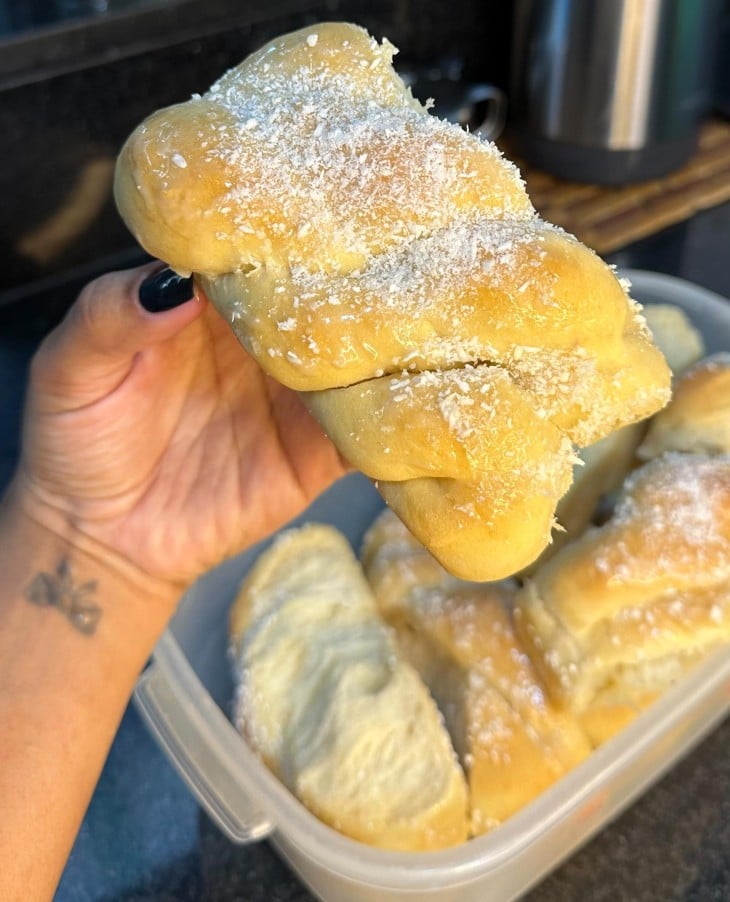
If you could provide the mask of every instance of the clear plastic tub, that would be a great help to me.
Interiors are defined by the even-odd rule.
[[[209,815],[235,843],[248,843],[268,837],[304,882],[323,900],[354,902],[412,897],[430,900],[508,900],[526,891],[624,809],[725,718],[730,706],[730,652],[725,648],[714,654],[635,721],[547,791],[493,832],[450,850],[430,853],[397,853],[373,849],[342,836],[313,817],[259,761],[238,734],[227,717],[233,690],[227,647],[227,616],[240,580],[264,546],[260,546],[209,573],[186,594],[168,631],[163,635],[135,691],[136,704],[154,736]],[[648,303],[671,303],[683,307],[702,331],[709,351],[730,350],[730,304],[715,294],[675,278],[639,271],[627,271],[636,299]],[[324,495],[299,519],[333,523],[347,535],[355,549],[383,502],[367,480],[353,474]]]

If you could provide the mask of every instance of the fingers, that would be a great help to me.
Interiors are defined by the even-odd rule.
[[[200,315],[205,306],[205,300],[194,288],[192,280],[184,280],[155,263],[136,269],[107,274],[89,284],[83,291],[58,328],[46,339],[33,362],[33,377],[37,385],[73,396],[76,403],[93,400],[119,383],[130,369],[138,352],[172,338]]]

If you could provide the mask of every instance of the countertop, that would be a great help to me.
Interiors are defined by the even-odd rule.
[[[131,704],[123,719],[57,893],[57,902],[127,902],[149,900],[169,902],[237,900],[279,902],[312,898],[266,842],[247,847],[235,847],[222,836],[201,811],[177,775],[148,734]],[[730,722],[726,722],[625,814],[529,894],[537,902],[601,901],[666,902],[670,900],[730,900]],[[730,204],[724,204],[609,257],[612,263],[678,275],[730,298]],[[6,481],[16,460],[25,374],[37,336],[0,335],[0,485]]]

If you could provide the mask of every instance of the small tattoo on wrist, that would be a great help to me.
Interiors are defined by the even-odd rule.
[[[97,581],[89,581],[74,587],[69,560],[63,558],[54,573],[41,572],[36,575],[25,592],[26,599],[37,605],[54,607],[66,617],[75,628],[86,635],[92,635],[95,631],[102,612],[101,608],[88,598],[97,590]]]

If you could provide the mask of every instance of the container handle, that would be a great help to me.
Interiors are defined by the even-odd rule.
[[[178,690],[172,686],[163,670],[153,659],[140,677],[135,688],[134,701],[138,711],[170,761],[206,812],[228,838],[238,844],[246,844],[261,840],[273,832],[274,825],[253,802],[237,780],[229,762],[206,739],[209,729],[204,721],[211,712],[202,712],[182,699]]]

